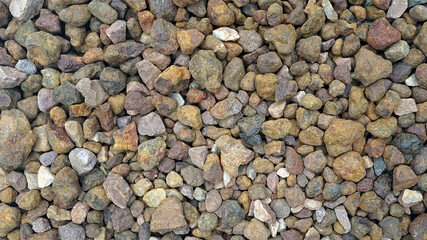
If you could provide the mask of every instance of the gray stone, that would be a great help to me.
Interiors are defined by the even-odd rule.
[[[33,227],[33,230],[37,233],[42,233],[47,231],[51,229],[51,227],[49,222],[50,221],[45,218],[38,218],[32,223]]]
[[[33,74],[34,74],[37,72],[37,68],[35,64],[31,61],[27,59],[21,59],[16,63],[15,68],[24,73],[28,75]]]
[[[44,0],[12,0],[9,7],[10,12],[13,17],[18,19],[21,20],[26,20],[30,19],[39,14],[44,2]]]
[[[0,66],[0,88],[13,88],[20,85],[27,77],[27,74],[24,73],[20,71],[15,68],[4,66]]]
[[[141,135],[151,136],[155,136],[163,134],[166,130],[166,129],[163,122],[161,118],[157,113],[153,112],[151,112],[140,119],[138,123],[138,133]]]
[[[58,230],[59,236],[60,236],[62,240],[85,240],[85,231],[84,227],[71,222],[67,224],[59,227]]]
[[[83,175],[91,171],[94,167],[97,161],[97,159],[96,155],[92,152],[86,149],[82,148],[74,148],[69,154],[69,158],[71,165],[73,168],[78,174],[79,175]]]

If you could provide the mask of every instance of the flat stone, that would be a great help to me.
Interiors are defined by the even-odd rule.
[[[0,66],[0,89],[3,88],[13,88],[20,85],[27,77],[27,74],[24,73],[15,68],[4,66]]]
[[[117,174],[111,173],[109,173],[103,184],[103,186],[107,195],[107,196],[114,204],[123,209],[126,208],[130,198],[132,195],[132,191],[129,186],[129,185],[123,177]]]
[[[177,198],[173,197],[168,197],[162,202],[158,208],[153,212],[150,223],[150,230],[153,232],[157,232],[163,234],[173,231],[176,234],[183,234],[188,233],[189,229],[184,217],[182,204]]]

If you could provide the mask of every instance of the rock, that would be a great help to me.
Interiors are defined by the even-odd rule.
[[[72,140],[69,137],[64,129],[52,124],[47,125],[49,126],[47,133],[47,138],[49,143],[54,151],[58,153],[67,153],[73,149],[74,148],[74,144]]]
[[[88,107],[95,108],[102,104],[103,103],[108,99],[109,95],[104,89],[100,81],[98,80],[91,80],[88,78],[83,78],[75,86],[78,91],[82,94],[85,99],[85,102]]]
[[[68,24],[70,24],[78,27],[83,26],[88,22],[92,15],[91,14],[88,9],[88,5],[87,4],[83,4],[81,5],[72,5],[67,8],[62,9],[58,14],[59,18],[59,19]]]
[[[221,164],[224,168],[227,173],[233,176],[237,176],[239,166],[245,164],[249,163],[249,161],[253,159],[254,155],[252,151],[246,149],[242,142],[231,137],[227,135],[223,135],[215,141],[216,145],[221,152]]]
[[[191,76],[189,71],[187,67],[180,67],[173,65],[166,69],[160,74],[157,77],[154,82],[154,86],[157,91],[164,95],[168,95],[175,92],[180,92],[187,88],[190,81]]]
[[[30,75],[30,74],[34,74],[37,72],[37,68],[35,64],[27,59],[21,59],[16,63],[15,68],[21,72]],[[19,74],[21,73],[16,73]]]
[[[160,19],[155,20],[151,32],[151,37],[153,41],[153,47],[160,53],[165,55],[169,55],[175,53],[179,46],[177,39],[177,30],[175,26],[171,23],[164,20],[164,19],[160,18]]]
[[[227,27],[222,27],[215,29],[212,33],[212,35],[222,41],[235,41],[239,39],[240,37],[237,31],[231,28]]]
[[[55,194],[60,201],[64,203],[68,203],[70,202],[77,197],[80,193],[80,187],[77,174],[76,173],[72,168],[68,167],[63,167],[55,176],[54,181],[52,185],[52,189]]]
[[[162,120],[160,116],[153,112],[147,115],[146,115],[139,120],[138,125],[138,132],[140,135],[155,136],[163,134],[166,130],[166,129]]]
[[[224,212],[223,213],[221,217],[220,228],[223,229],[228,229],[232,228],[238,224],[240,222],[244,220],[245,213],[244,212],[240,205],[234,200],[225,200],[220,208],[220,210]]]
[[[207,9],[207,15],[210,21],[213,25],[220,26],[227,26],[233,24],[235,20],[234,12],[230,9],[228,7],[222,0],[208,0]]]
[[[357,182],[361,180],[366,175],[366,171],[364,165],[363,166],[363,161],[359,153],[355,152],[348,152],[346,153],[341,155],[334,160],[333,165],[334,172],[339,176],[344,179],[350,181]]]
[[[73,84],[67,81],[65,81],[61,83],[61,85],[53,89],[53,95],[56,100],[61,103],[68,106],[81,102],[81,96]],[[97,94],[95,95],[98,95],[98,91]]]
[[[19,192],[20,192],[26,188],[27,186],[27,181],[24,175],[25,174],[23,174],[19,172],[12,171],[7,174],[7,181],[4,185],[3,183],[1,188],[4,188],[10,184],[13,188]]]
[[[427,53],[427,49],[426,45],[427,39],[427,24],[425,23],[424,23],[420,31],[417,36],[414,40],[415,45],[418,46],[421,51],[425,53],[423,54]]]
[[[422,147],[422,143],[418,137],[416,135],[408,133],[401,133],[396,135],[391,144],[395,146],[404,154],[414,155],[420,152]]]
[[[376,137],[383,138],[387,138],[394,134],[397,128],[397,122],[396,118],[392,117],[388,118],[381,118],[373,122],[369,122],[367,125],[366,130],[374,136]]]
[[[177,40],[181,48],[181,51],[185,54],[189,54],[193,53],[194,50],[202,44],[205,37],[201,32],[196,29],[191,29],[187,30],[178,30],[177,33]]]
[[[403,191],[402,198],[401,197],[403,204],[404,204],[408,206],[414,205],[417,203],[422,201],[423,199],[423,197],[421,193],[417,191],[406,189]]]
[[[136,57],[141,54],[144,49],[145,48],[143,44],[137,43],[131,40],[127,40],[127,41],[117,44],[113,45],[109,45],[106,49],[103,57],[106,62],[111,66],[117,66],[129,59],[135,58]]]
[[[174,20],[177,10],[176,6],[172,0],[148,0],[148,4],[151,12],[155,15],[157,19],[161,19],[162,18],[169,22]]]
[[[239,30],[240,39],[239,37],[238,43],[243,49],[246,52],[252,52],[261,47],[263,43],[263,39],[262,38],[256,31],[252,30],[241,30],[240,32]]]
[[[188,232],[188,226],[185,220],[183,212],[183,208],[181,202],[177,198],[173,197],[167,197],[153,213],[151,218],[150,227],[151,232],[158,232],[162,234],[173,231],[176,234],[183,234]]]
[[[116,232],[122,232],[126,230],[131,228],[135,223],[132,216],[130,211],[127,209],[116,208],[111,216],[111,217],[113,228]]]
[[[394,62],[398,61],[402,59],[408,55],[410,48],[410,47],[406,41],[401,40],[396,43],[393,44],[389,47],[387,49],[384,53],[385,53],[385,57],[391,61]]]
[[[278,53],[285,55],[289,54],[294,50],[296,39],[296,33],[295,29],[292,25],[288,24],[287,25],[283,24],[281,24],[269,29],[264,33],[264,37],[267,42],[272,42],[276,49],[277,49]]]
[[[15,68],[4,66],[0,66],[0,89],[5,88],[13,88],[20,85],[27,77],[27,74],[24,73]]]
[[[242,104],[235,98],[228,98],[222,101],[221,101],[214,105],[214,106],[210,111],[213,117],[220,120],[228,118],[240,112],[242,108]]]
[[[86,235],[84,227],[71,222],[67,224],[59,227],[58,230],[59,236],[64,240],[84,240]]]
[[[352,150],[351,145],[356,141],[363,136],[365,129],[360,123],[349,120],[339,119],[334,119],[330,124],[324,135],[324,141],[329,154],[332,156],[337,156],[348,151]]]
[[[256,219],[251,219],[251,220],[246,226],[244,229],[243,235],[248,239],[251,240],[266,240],[269,238],[270,234],[270,232],[268,228],[261,222]]]
[[[417,184],[417,177],[416,175],[410,167],[406,165],[400,165],[396,167],[395,167],[393,171],[393,189],[396,191],[401,191],[405,189],[409,188]]]
[[[24,1],[16,0],[11,0],[9,8],[10,12],[13,17],[19,20],[27,20],[31,19],[35,16],[38,15],[43,5],[44,0],[22,0]]]
[[[166,144],[165,142],[162,138],[158,137],[157,138],[150,140],[144,142],[139,145],[138,150],[138,160],[142,167],[145,171],[149,171],[153,169],[161,161],[164,156],[166,152]]]
[[[276,89],[279,83],[278,78],[275,74],[269,73],[265,74],[258,74],[256,77],[255,81],[255,85],[258,95],[263,98],[267,100],[274,100],[275,98]]]
[[[392,72],[392,65],[390,61],[384,59],[380,56],[362,47],[355,56],[356,62],[355,71],[354,69],[356,79],[360,81],[365,87],[375,82],[380,79],[388,77]]]
[[[190,61],[189,65],[189,69],[192,77],[209,91],[214,92],[218,91],[221,85],[223,68],[222,64],[220,60],[216,58],[216,56],[214,52],[210,50],[200,50],[194,54]]]
[[[100,81],[103,87],[110,95],[114,95],[122,91],[126,86],[126,78],[125,74],[121,71],[117,69],[111,67],[107,67],[102,70],[100,77]]]
[[[394,0],[388,9],[386,17],[389,18],[395,19],[398,18],[403,15],[408,6],[408,1],[404,0]]]
[[[286,200],[291,208],[291,209],[299,206],[303,205],[305,201],[305,195],[304,193],[298,185],[297,185],[293,187],[289,187],[285,189],[284,193]]]
[[[320,31],[325,22],[326,18],[324,11],[322,8],[318,8],[318,9],[314,11],[304,24],[303,24],[301,28],[301,32],[303,37],[308,37],[315,34],[319,31]]]
[[[85,196],[84,201],[92,208],[99,211],[103,210],[110,204],[110,200],[107,196],[106,192],[103,187],[102,185],[94,187],[93,188],[89,190]]]
[[[427,20],[426,13],[427,15],[427,8],[425,6],[421,5],[417,5],[410,9],[409,14],[413,20],[414,19],[416,21],[422,22]]]
[[[132,195],[132,191],[129,186],[125,179],[123,179],[123,177],[118,174],[113,173],[109,173],[103,184],[107,197],[116,205],[121,208],[124,209],[126,208],[130,198]]]
[[[149,190],[144,196],[143,199],[146,204],[150,207],[157,208],[166,198],[166,192],[164,189],[160,188],[156,188],[156,189]]]
[[[135,66],[138,70],[138,73],[140,77],[143,82],[147,87],[150,90],[154,88],[154,82],[157,77],[161,72],[156,66],[149,61],[145,59],[135,64]]]
[[[43,66],[46,66],[55,63],[59,58],[61,53],[62,45],[58,38],[48,33],[41,31],[32,33],[27,37],[26,43],[27,53],[27,57],[30,61],[38,63]]]
[[[203,232],[209,232],[211,231],[217,226],[218,222],[218,218],[216,214],[207,212],[203,212],[199,218],[198,221],[198,225],[199,229]]]
[[[74,148],[69,154],[69,158],[71,165],[73,168],[78,174],[79,175],[83,175],[91,171],[94,167],[97,162],[97,158],[95,154],[92,152],[86,149],[82,148]]]
[[[298,55],[302,57],[308,61],[314,62],[315,61],[319,58],[321,49],[321,44],[322,40],[320,36],[314,36],[310,37],[299,40],[296,50]]]
[[[19,208],[26,210],[31,210],[35,208],[39,205],[41,199],[40,192],[37,190],[32,190],[25,192],[21,192],[17,197],[15,201]]]
[[[345,206],[340,205],[334,209],[336,215],[339,222],[343,227],[346,232],[349,232],[351,229],[351,224],[349,220],[347,212],[344,207]]]
[[[82,224],[85,220],[88,212],[90,208],[88,204],[84,202],[77,202],[74,206],[71,211],[71,217],[73,222],[77,224]]]
[[[396,217],[386,216],[379,224],[383,230],[383,234],[393,239],[400,239],[402,235],[402,231],[400,227],[400,223],[399,219],[395,218]]]
[[[108,4],[104,2],[98,1],[93,1],[89,3],[88,8],[89,12],[94,16],[104,23],[106,24],[110,24],[114,23],[117,19],[118,15],[117,11]]]
[[[31,127],[24,113],[19,110],[15,109],[13,110],[8,110],[2,111],[0,118],[0,138],[1,142],[0,153],[0,166],[6,169],[11,170],[18,168],[21,164],[27,157],[30,153],[33,146],[37,140],[37,136],[31,129]]]
[[[272,224],[276,219],[276,215],[271,209],[268,204],[265,203],[260,200],[255,200],[254,203],[254,217],[260,221]]]
[[[226,87],[235,91],[238,91],[239,89],[241,79],[244,77],[245,73],[245,69],[243,61],[239,58],[235,57],[228,63],[224,70],[224,84]]]
[[[6,237],[9,232],[15,228],[18,227],[21,219],[21,214],[19,208],[13,207],[10,206],[4,203],[0,203],[0,215],[4,217],[4,219],[8,219],[8,221],[3,221],[0,225],[0,237]]]
[[[126,21],[122,20],[117,20],[106,30],[106,34],[113,43],[113,44],[117,44],[126,40]]]
[[[42,233],[47,231],[51,229],[51,227],[49,222],[50,221],[44,218],[38,218],[34,221],[33,222],[33,230],[37,233]]]
[[[44,188],[50,186],[53,182],[55,177],[56,176],[52,174],[49,168],[44,166],[40,166],[40,167],[37,174],[37,179],[38,185],[40,188]]]
[[[192,105],[185,105],[183,106],[178,108],[177,113],[178,117],[178,121],[183,124],[191,127],[197,129],[199,129],[203,126],[201,116],[200,109]]]
[[[186,183],[191,186],[199,186],[203,184],[204,182],[203,174],[202,170],[196,168],[192,166],[190,166],[183,168],[181,171],[181,175]]]
[[[427,230],[425,227],[425,226],[427,222],[427,214],[423,213],[416,217],[411,223],[409,227],[409,232],[414,239],[422,239],[426,237],[427,235]]]
[[[369,45],[378,50],[383,50],[387,47],[394,43],[398,42],[400,40],[401,36],[400,32],[389,24],[389,22],[384,18],[380,18],[375,21],[372,24],[369,29],[367,37],[367,41]]]

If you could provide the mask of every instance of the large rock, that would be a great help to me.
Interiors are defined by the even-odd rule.
[[[205,87],[208,91],[215,92],[219,90],[223,76],[222,74],[223,66],[220,60],[216,56],[214,52],[210,50],[201,50],[194,54],[190,61],[189,65],[189,69],[192,76],[196,81]]]
[[[224,135],[217,139],[215,143],[221,152],[221,163],[227,173],[233,176],[238,176],[238,170],[239,166],[249,163],[249,161],[253,159],[254,153],[246,148],[240,140],[237,140],[228,135]]]
[[[68,167],[64,167],[57,173],[54,179],[54,181],[52,185],[52,189],[58,199],[63,203],[68,203],[77,197],[80,193],[80,187],[78,177],[76,173],[72,168]]]
[[[27,38],[26,42],[27,54],[27,58],[31,61],[36,62],[43,66],[46,66],[55,63],[59,58],[61,53],[62,45],[58,38],[48,33],[41,31],[30,34]]]
[[[0,237],[6,237],[9,232],[15,228],[19,226],[21,218],[21,214],[19,209],[15,207],[11,207],[8,205],[4,203],[0,203],[0,215],[2,219],[2,221],[0,221]]]
[[[2,111],[0,118],[0,166],[6,169],[11,170],[18,168],[21,164],[27,157],[30,153],[33,146],[37,140],[37,136],[31,129],[30,123],[28,121],[24,113],[19,110],[15,109],[13,110],[8,110]]]
[[[105,190],[107,196],[114,204],[123,209],[127,208],[127,205],[129,201],[131,196],[133,195],[128,183],[126,181],[123,177],[118,174],[112,173],[110,173],[105,180],[103,184],[103,186]]]
[[[27,74],[24,73],[20,71],[15,68],[4,66],[0,66],[0,89],[5,88],[13,88],[20,85],[27,77]]]
[[[154,21],[153,26],[151,32],[151,37],[153,41],[153,47],[160,53],[165,55],[169,55],[176,52],[179,46],[177,39],[177,30],[175,26],[171,23],[161,18]]]
[[[184,217],[182,204],[177,198],[173,197],[169,197],[163,201],[160,205],[153,213],[151,217],[150,228],[151,232],[158,232],[162,234],[173,231],[176,234],[186,234],[189,230],[188,225]]]
[[[44,0],[12,0],[9,7],[10,12],[13,17],[19,20],[27,20],[32,18],[38,14],[43,6]]]
[[[272,43],[278,52],[280,54],[287,55],[291,53],[294,51],[296,39],[297,39],[297,35],[295,29],[292,25],[288,24],[287,25],[283,24],[281,24],[268,29],[264,34],[265,40]]]
[[[334,119],[330,124],[324,135],[324,141],[329,154],[332,156],[337,156],[348,151],[352,151],[352,144],[360,138],[363,137],[365,130],[364,126],[361,123],[350,120],[340,119]]]
[[[356,182],[360,181],[364,176],[365,178],[366,172],[365,167],[364,167],[362,158],[359,153],[352,151],[353,152],[348,152],[336,158],[333,163],[333,168],[336,174],[342,178],[346,180]]]
[[[374,48],[378,50],[383,50],[387,47],[394,43],[398,42],[401,38],[401,35],[399,31],[392,26],[390,24],[385,18],[379,18],[371,24],[368,32],[367,39],[368,44]]]
[[[409,227],[409,232],[411,235],[413,239],[427,239],[427,227],[426,229],[427,223],[427,214],[425,213],[423,213],[413,220]]]
[[[389,61],[384,59],[380,56],[369,50],[365,48],[361,48],[355,56],[356,63],[354,71],[355,73],[355,78],[361,82],[365,87],[375,82],[380,79],[388,77],[392,72],[392,63]]]

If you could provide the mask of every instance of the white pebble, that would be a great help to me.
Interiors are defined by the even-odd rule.
[[[41,188],[47,187],[53,183],[54,179],[55,176],[53,175],[48,167],[44,166],[40,166],[37,176],[38,182],[38,186]]]
[[[237,31],[228,27],[221,27],[219,28],[214,30],[212,34],[217,38],[222,41],[235,41],[239,39],[240,37]]]

